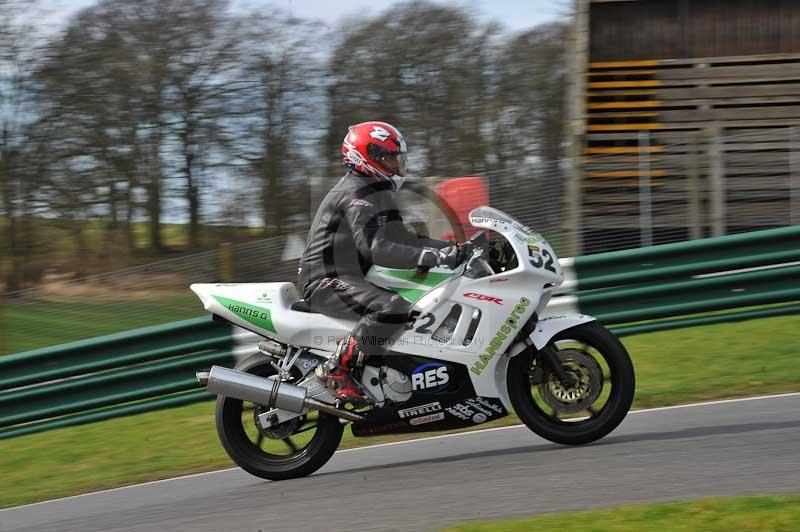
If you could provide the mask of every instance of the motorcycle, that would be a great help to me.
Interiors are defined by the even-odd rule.
[[[370,282],[394,291],[414,303],[405,329],[383,355],[373,355],[354,371],[354,377],[366,398],[366,405],[336,404],[334,394],[320,382],[321,367],[355,323],[315,313],[298,297],[293,283],[193,284],[191,288],[215,317],[260,335],[259,352],[239,362],[233,370],[218,365],[197,374],[198,381],[217,396],[216,425],[221,443],[232,460],[249,473],[266,479],[279,480],[309,475],[324,465],[334,454],[349,423],[354,437],[416,432],[444,431],[486,424],[515,412],[528,428],[549,441],[570,445],[586,444],[604,437],[621,423],[631,406],[635,384],[633,364],[621,341],[589,315],[541,317],[565,277],[555,252],[541,235],[499,210],[483,206],[469,213],[470,224],[479,231],[468,240],[469,257],[456,269],[400,270],[375,266],[366,274]]]

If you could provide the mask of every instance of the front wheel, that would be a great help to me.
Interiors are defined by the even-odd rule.
[[[569,388],[563,385],[533,347],[514,357],[509,364],[507,379],[510,400],[518,416],[533,431],[541,437],[560,444],[575,445],[588,443],[600,439],[616,428],[628,413],[634,396],[635,380],[633,366],[628,352],[616,336],[597,322],[589,322],[558,333],[551,341],[562,367],[573,377],[575,384]]]
[[[343,427],[338,417],[314,411],[267,429],[260,428],[255,419],[265,408],[260,405],[222,396],[217,399],[216,416],[217,431],[222,444],[230,458],[244,470],[256,476],[271,480],[282,480],[309,475],[324,465],[333,455],[341,441]],[[275,371],[265,356],[256,353],[236,366],[237,370],[264,377],[272,375]]]

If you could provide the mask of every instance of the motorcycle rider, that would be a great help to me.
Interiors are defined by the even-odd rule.
[[[394,197],[406,173],[407,150],[404,138],[396,128],[385,122],[371,121],[350,126],[342,145],[343,163],[349,170],[326,195],[318,209],[308,234],[307,244],[300,262],[299,283],[303,297],[313,310],[334,317],[359,319],[354,328],[323,367],[321,377],[326,386],[335,389],[338,403],[361,402],[364,398],[352,378],[351,369],[362,364],[368,355],[381,352],[409,319],[410,304],[395,292],[379,287],[366,280],[366,273],[372,265],[403,269],[428,268],[443,265],[454,268],[461,260],[458,246],[451,242],[419,237],[409,232],[404,225]]]

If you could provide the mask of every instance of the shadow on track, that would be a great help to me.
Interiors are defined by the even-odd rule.
[[[800,420],[790,420],[792,421],[760,422],[715,426],[700,427],[688,429],[628,435],[610,436],[594,444],[598,446],[643,441],[658,441],[695,438],[719,435],[739,434],[772,430],[791,429],[800,427]]]
[[[586,448],[622,444],[634,442],[659,441],[697,438],[720,435],[740,434],[760,431],[790,429],[800,428],[800,420],[777,422],[762,422],[691,428],[668,431],[606,437],[601,441],[579,447]],[[318,473],[312,476],[317,478],[346,473],[355,473],[386,469],[388,467],[396,467],[417,466],[434,463],[439,464],[467,461],[472,459],[513,455],[533,452],[537,453],[564,452],[575,449],[575,446],[564,446],[556,444],[545,443],[495,450],[484,451],[461,454],[447,457],[406,461],[373,466],[361,467],[340,471]]]

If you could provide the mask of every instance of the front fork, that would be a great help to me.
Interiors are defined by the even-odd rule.
[[[543,349],[539,350],[538,355],[542,361],[544,366],[551,370],[556,376],[562,385],[567,389],[574,387],[578,382],[578,380],[574,374],[567,372],[559,359],[556,348],[553,344],[548,344]]]
[[[556,347],[553,343],[549,343],[537,351],[535,346],[529,338],[525,338],[524,342],[528,349],[534,350],[535,356],[541,363],[542,369],[550,370],[555,374],[561,384],[567,389],[571,388],[577,384],[577,380],[575,376],[568,372],[561,363],[558,356]],[[537,384],[545,378],[543,373],[540,375],[534,375]]]

